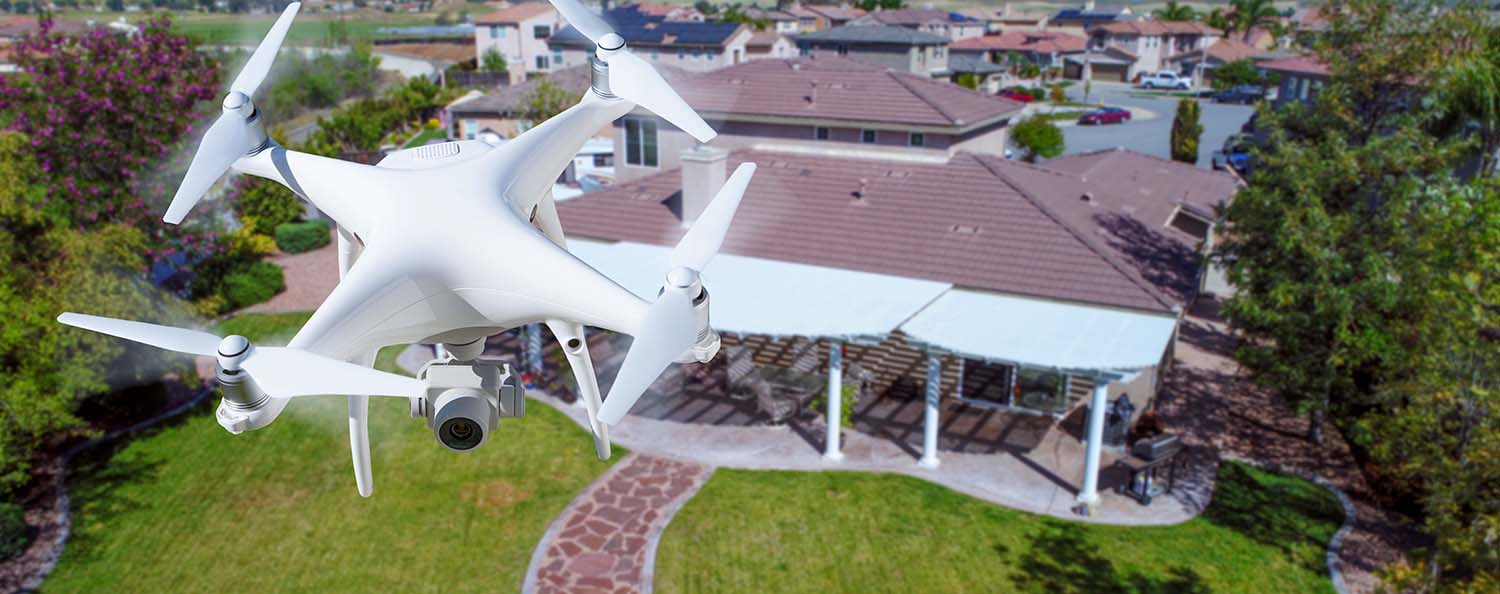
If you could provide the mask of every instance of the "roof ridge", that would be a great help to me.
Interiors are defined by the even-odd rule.
[[[927,95],[923,89],[919,89],[912,81],[903,80],[906,78],[902,73],[887,69],[886,74],[944,117],[952,124],[958,125],[966,123],[960,118],[954,115],[950,110],[946,109],[937,101]]]
[[[1098,244],[1096,239],[1069,223],[1043,202],[1024,189],[1020,184],[989,161],[992,157],[965,152],[983,167],[1009,186],[1050,219],[1066,230],[1088,249],[1097,255],[1124,277],[1153,299],[1170,311],[1177,306],[1172,300],[1163,294],[1138,274],[1131,271],[1112,253]]]

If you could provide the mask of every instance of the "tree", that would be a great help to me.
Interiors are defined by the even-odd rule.
[[[1273,0],[1231,0],[1232,16],[1230,30],[1242,32],[1244,42],[1250,42],[1250,32],[1254,27],[1266,25],[1276,22],[1280,15],[1273,5]]]
[[[571,107],[579,101],[580,97],[568,91],[544,78],[539,81],[525,100],[527,119],[531,120],[532,125],[537,125]]]
[[[1192,6],[1180,4],[1177,0],[1169,0],[1164,8],[1159,10],[1154,13],[1157,19],[1164,21],[1191,21],[1197,19],[1197,14]]]
[[[241,223],[255,233],[267,236],[274,236],[276,228],[280,225],[296,221],[304,215],[305,207],[301,200],[287,188],[279,183],[263,178],[247,175],[236,177],[228,197],[233,202],[235,211]]]
[[[1256,66],[1253,60],[1247,58],[1226,63],[1217,67],[1213,71],[1212,87],[1216,90],[1222,90],[1244,85],[1265,86],[1267,82],[1265,77]]]
[[[1196,165],[1198,158],[1200,138],[1204,128],[1200,122],[1201,110],[1196,98],[1181,98],[1179,102],[1171,130],[1171,155],[1173,160]]]
[[[858,0],[854,6],[868,12],[872,12],[878,10],[892,10],[905,8],[904,0]]]
[[[957,81],[957,84],[962,87],[970,89],[977,90],[979,86],[979,78],[977,74],[968,72],[959,74]]]
[[[508,65],[505,59],[501,53],[492,48],[485,52],[481,65],[481,69],[486,72],[497,73],[501,73],[508,72]]]
[[[143,174],[175,149],[177,141],[193,128],[197,104],[218,94],[216,65],[192,47],[186,38],[168,33],[170,22],[164,18],[146,21],[139,35],[125,36],[98,30],[76,37],[54,32],[51,18],[43,16],[39,33],[25,36],[11,45],[18,72],[0,76],[0,110],[10,129],[28,134],[41,171],[55,174],[54,183],[45,185],[48,197],[42,208],[76,226],[88,227],[122,221],[156,234],[160,228],[159,211],[140,197],[142,191],[166,196],[165,187],[141,188]]]
[[[1233,23],[1228,15],[1220,8],[1215,8],[1204,17],[1204,21],[1208,26],[1225,31],[1227,33],[1231,31]]]
[[[1496,175],[1500,159],[1500,27],[1493,19],[1475,18],[1461,24],[1453,34],[1457,44],[1475,49],[1442,62],[1434,82],[1438,107],[1434,121],[1435,131],[1442,134],[1473,134],[1479,177],[1492,177]]]
[[[1023,150],[1023,160],[1034,163],[1040,158],[1051,158],[1062,154],[1065,148],[1065,142],[1061,130],[1049,120],[1043,117],[1034,116],[1021,121],[1011,128],[1011,141]]]

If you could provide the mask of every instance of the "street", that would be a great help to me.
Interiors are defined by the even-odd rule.
[[[1095,101],[1103,100],[1106,105],[1129,108],[1135,111],[1143,109],[1153,113],[1155,117],[1135,119],[1125,124],[1097,126],[1062,126],[1066,144],[1065,155],[1121,147],[1164,158],[1170,158],[1170,132],[1178,98],[1167,96],[1148,96],[1142,91],[1122,83],[1106,83],[1094,82],[1089,99]],[[1212,153],[1219,149],[1230,134],[1237,133],[1254,112],[1254,106],[1218,104],[1205,99],[1200,102],[1204,131],[1200,139],[1197,166],[1210,167]],[[1067,90],[1070,99],[1082,101],[1082,84],[1073,84]]]

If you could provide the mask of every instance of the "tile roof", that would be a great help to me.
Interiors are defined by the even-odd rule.
[[[1095,30],[1116,34],[1141,35],[1195,34],[1202,35],[1222,35],[1222,31],[1197,21],[1170,21],[1148,20],[1135,20],[1133,21],[1117,21],[1099,25]]]
[[[1238,189],[1238,183],[1232,175],[1222,172],[1205,170],[1191,165],[1121,148],[1114,148],[1063,156],[1044,162],[1048,169],[1079,175],[1085,182],[1104,183],[1115,186],[1122,183],[1129,183],[1138,197],[1166,204],[1179,204],[1202,216],[1213,218],[1217,207]]]
[[[868,13],[864,10],[859,8],[829,5],[807,5],[805,10],[822,16],[836,22],[846,21],[863,16]]]
[[[1326,64],[1314,56],[1294,56],[1260,62],[1256,65],[1262,69],[1273,71],[1328,76],[1330,72]]]
[[[736,216],[736,231],[725,240],[725,253],[948,282],[964,287],[1157,312],[1170,311],[1182,301],[1153,284],[1132,260],[1072,214],[1066,214],[1025,185],[1010,183],[1003,161],[961,152],[943,165],[783,153],[751,149],[730,153],[728,167],[750,160],[760,165]],[[674,210],[680,200],[680,170],[674,169],[585,195],[557,205],[564,226],[570,235],[672,246],[683,232]]]
[[[435,60],[447,62],[461,62],[474,59],[474,47],[471,41],[465,44],[447,43],[404,43],[373,45],[370,50],[375,53],[392,54],[416,58],[424,60]]]
[[[921,125],[963,127],[1015,114],[1025,107],[1020,103],[923,77],[845,58],[826,56],[788,59],[762,59],[694,75],[676,88],[690,105],[700,112]]]
[[[779,40],[785,36],[774,31],[761,31],[753,34],[751,38],[746,42],[747,47],[768,47],[772,46]]]
[[[949,72],[960,73],[991,74],[1006,72],[1008,68],[992,62],[978,54],[968,53],[954,53],[949,56],[948,67]]]
[[[1197,59],[1206,53],[1208,57],[1223,63],[1235,62],[1239,60],[1256,58],[1267,54],[1265,50],[1245,43],[1237,38],[1226,37],[1219,39],[1212,45],[1205,50],[1195,50],[1171,56],[1165,59],[1172,62],[1180,61],[1186,59]]]
[[[833,28],[799,35],[797,41],[880,44],[917,45],[943,45],[949,42],[949,38],[938,35],[905,27],[885,25],[843,25]]]
[[[932,23],[957,23],[978,24],[982,21],[964,14],[937,9],[927,9],[918,8],[908,9],[880,10],[866,15],[864,19],[889,25],[908,26],[914,26]]]
[[[956,52],[967,50],[974,51],[1000,50],[1005,51],[1030,51],[1044,53],[1068,53],[1085,51],[1088,41],[1083,37],[1066,33],[1053,31],[1010,31],[995,35],[987,35],[965,39],[950,44],[950,49]]]
[[[673,21],[641,12],[638,5],[628,5],[612,9],[601,16],[630,44],[665,46],[724,46],[745,27],[738,23],[683,21]],[[548,39],[548,44],[585,46],[593,48],[593,43],[570,25],[557,32]]]
[[[1039,12],[1028,12],[1016,10],[1009,10],[1009,4],[1003,8],[995,7],[975,7],[959,9],[959,12],[972,18],[992,22],[1039,22],[1047,19],[1049,14]]]
[[[565,68],[552,72],[543,77],[533,78],[517,84],[502,87],[470,100],[450,105],[449,112],[464,114],[480,114],[503,117],[519,117],[525,109],[532,92],[544,79],[572,94],[580,95],[590,88],[590,65],[584,64]],[[654,67],[669,83],[687,78],[687,72],[679,68],[665,64],[655,64]]]
[[[519,3],[497,11],[474,18],[473,22],[477,25],[506,24],[518,24],[523,21],[542,15],[556,12],[549,2],[527,2]]]

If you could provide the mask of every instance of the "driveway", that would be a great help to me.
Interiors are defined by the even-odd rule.
[[[1062,128],[1066,144],[1065,155],[1121,147],[1170,159],[1170,132],[1178,98],[1167,96],[1150,96],[1128,85],[1117,83],[1094,83],[1089,100],[1096,101],[1102,99],[1108,105],[1153,112],[1160,117],[1137,120],[1118,125],[1098,126],[1070,126]],[[1238,131],[1254,112],[1252,106],[1217,104],[1207,100],[1200,101],[1204,134],[1200,137],[1198,167],[1210,167],[1212,153],[1220,148],[1227,137]],[[1082,100],[1082,84],[1073,84],[1067,90],[1069,97],[1075,100]]]

